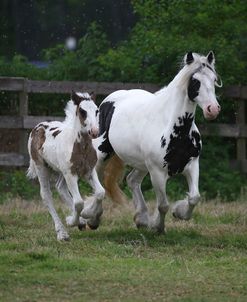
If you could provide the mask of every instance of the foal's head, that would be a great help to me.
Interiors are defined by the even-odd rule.
[[[218,115],[220,111],[220,106],[216,99],[215,90],[215,86],[220,86],[217,82],[218,78],[214,66],[215,62],[215,58],[213,53],[211,50],[206,57],[191,53],[190,51],[185,57],[185,64],[189,67],[193,68],[193,72],[189,79],[188,88],[188,96],[191,102],[195,102],[202,108],[203,112],[205,118],[209,120],[215,119]]]
[[[79,118],[82,128],[81,132],[87,133],[93,138],[97,138],[99,130],[98,123],[98,108],[94,101],[93,94],[75,92],[73,91],[71,95],[71,98],[75,105],[77,106],[76,113]]]

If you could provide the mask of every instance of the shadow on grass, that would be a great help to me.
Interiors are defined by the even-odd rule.
[[[72,241],[74,236],[79,239],[80,238],[84,240],[93,240],[100,242],[108,241],[122,245],[139,245],[146,246],[152,248],[174,246],[187,246],[199,248],[200,247],[208,247],[221,249],[228,247],[243,249],[247,249],[247,237],[243,234],[236,235],[228,234],[224,234],[212,236],[212,233],[208,236],[200,234],[200,232],[193,229],[189,228],[185,230],[177,229],[170,229],[167,234],[156,234],[150,231],[146,230],[142,230],[130,229],[125,230],[118,228],[120,229],[108,230],[100,230],[92,232],[74,233],[72,236]]]

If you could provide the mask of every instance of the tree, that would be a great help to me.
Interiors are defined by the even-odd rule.
[[[121,45],[115,49],[110,49],[106,55],[102,55],[99,59],[102,70],[107,76],[111,74],[110,80],[116,79],[125,81],[130,79],[133,81],[148,81],[165,84],[176,74],[178,67],[182,55],[191,50],[197,52],[206,53],[210,50],[214,51],[216,55],[218,72],[222,77],[225,84],[235,83],[233,84],[241,83],[245,77],[247,64],[247,46],[246,42],[247,32],[247,7],[245,1],[199,0],[182,1],[170,0],[133,0],[134,11],[138,15],[139,19],[133,30],[129,39],[121,43]]]

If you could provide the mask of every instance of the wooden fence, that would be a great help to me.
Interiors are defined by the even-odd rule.
[[[72,90],[83,91],[93,91],[97,95],[107,95],[116,90],[121,89],[141,88],[151,92],[157,91],[160,87],[153,84],[127,83],[88,82],[53,81],[35,81],[24,78],[20,78],[0,77],[0,91],[12,91],[18,93],[19,97],[19,112],[18,116],[0,116],[0,129],[20,129],[21,133],[19,144],[19,153],[0,153],[0,166],[27,166],[28,162],[27,147],[28,130],[32,128],[39,122],[46,120],[61,120],[64,118],[49,116],[32,116],[28,115],[28,93],[66,93],[70,94]],[[233,86],[223,89],[223,95],[224,99],[237,102],[236,119],[236,123],[232,124],[206,123],[199,126],[200,130],[203,135],[214,135],[235,138],[237,142],[236,147],[236,159],[232,163],[233,167],[240,169],[244,172],[247,172],[246,148],[247,128],[245,117],[246,108],[245,103],[247,99],[247,86]]]

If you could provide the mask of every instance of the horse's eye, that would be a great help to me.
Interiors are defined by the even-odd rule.
[[[204,63],[202,63],[202,66],[205,67],[207,65]]]
[[[87,117],[87,113],[84,109],[80,108],[79,109],[79,110],[81,117],[85,120]]]

